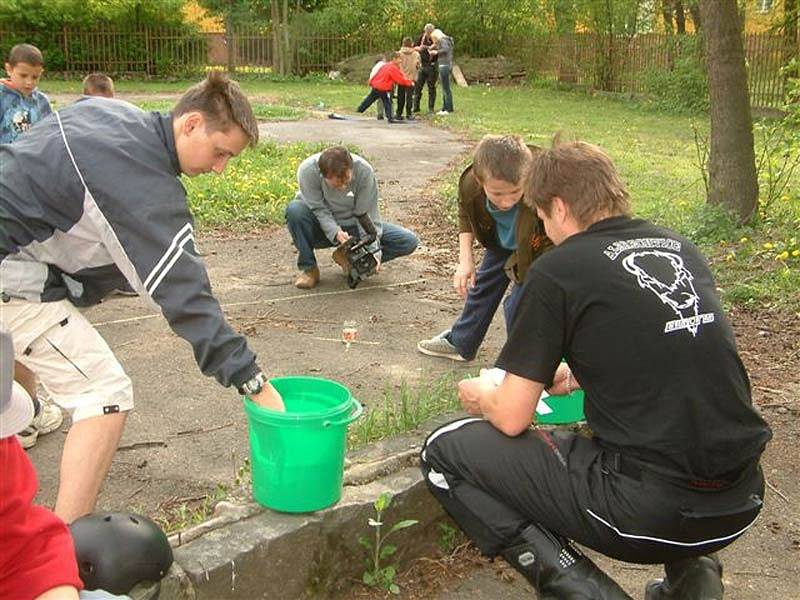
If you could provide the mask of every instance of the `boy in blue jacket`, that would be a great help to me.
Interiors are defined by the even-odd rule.
[[[45,95],[37,89],[44,67],[43,57],[39,49],[29,44],[17,44],[11,50],[5,68],[8,75],[8,79],[0,79],[0,130],[0,143],[11,143],[22,133],[28,130],[34,124],[52,112],[49,101]]]

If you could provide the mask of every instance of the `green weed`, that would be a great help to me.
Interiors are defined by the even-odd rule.
[[[415,429],[426,420],[434,416],[457,410],[460,406],[456,392],[456,373],[447,373],[429,384],[424,384],[413,389],[405,381],[401,383],[398,389],[386,388],[381,403],[370,404],[363,417],[351,426],[348,433],[348,444],[350,448],[358,447],[408,431]]]
[[[386,565],[384,561],[396,553],[397,546],[386,543],[389,536],[398,531],[416,525],[419,521],[410,519],[400,521],[391,526],[388,532],[384,533],[383,524],[384,514],[391,504],[392,496],[390,492],[383,492],[373,504],[375,512],[375,518],[368,519],[368,525],[374,528],[374,542],[365,536],[359,537],[358,542],[368,551],[365,559],[366,569],[363,574],[362,582],[371,587],[380,587],[394,594],[399,594],[400,588],[394,581],[397,568],[393,565]]]

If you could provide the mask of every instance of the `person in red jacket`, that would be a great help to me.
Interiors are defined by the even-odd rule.
[[[0,598],[19,600],[78,600],[78,590],[83,589],[71,536],[65,523],[52,512],[32,503],[37,490],[36,476],[32,464],[15,435],[27,426],[33,415],[33,405],[30,397],[21,385],[13,381],[12,368],[14,354],[10,333],[0,330]]]
[[[389,123],[399,122],[394,118],[390,93],[394,84],[396,83],[402,86],[413,86],[414,82],[405,77],[400,67],[403,55],[399,52],[394,52],[391,60],[378,70],[378,72],[370,79],[369,84],[371,89],[369,93],[357,108],[357,112],[362,113],[368,109],[379,97],[383,103],[387,119]]]

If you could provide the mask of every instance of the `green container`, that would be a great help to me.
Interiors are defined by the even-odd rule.
[[[585,420],[584,411],[584,390],[577,390],[568,395],[553,396],[552,395],[542,400],[554,411],[545,415],[536,415],[536,423],[558,425],[571,424]]]
[[[282,377],[269,380],[283,398],[287,412],[279,412],[256,405],[248,396],[244,400],[244,408],[248,417],[254,499],[262,505],[277,511],[293,513],[311,512],[331,506],[341,498],[347,426],[362,414],[363,408],[346,387],[334,381],[312,377]]]

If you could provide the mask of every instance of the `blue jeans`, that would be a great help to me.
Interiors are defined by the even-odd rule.
[[[394,116],[391,99],[391,96],[389,92],[382,92],[374,88],[370,88],[370,93],[366,96],[357,109],[357,112],[362,113],[366,111],[376,100],[380,99],[382,102],[386,116],[388,120],[393,120]]]
[[[470,361],[475,357],[510,282],[504,270],[504,265],[512,252],[501,248],[487,249],[476,274],[475,285],[468,289],[467,299],[461,314],[452,327],[446,338],[458,351],[461,356]],[[522,287],[514,284],[511,291],[503,306],[507,332],[509,331],[514,317]]]
[[[443,96],[443,105],[442,110],[449,112],[454,112],[453,104],[453,100],[451,88],[451,73],[452,69],[450,65],[439,65],[439,77],[441,84]]]
[[[298,252],[297,266],[300,270],[307,271],[317,266],[314,249],[335,247],[336,245],[327,238],[312,210],[302,200],[294,199],[286,208],[285,215],[287,226]],[[381,260],[382,264],[401,256],[409,255],[415,250],[419,242],[418,237],[411,231],[398,225],[387,222],[382,222],[382,233],[380,239],[380,245],[382,256]],[[359,238],[358,228],[355,224],[341,228],[354,237]]]

